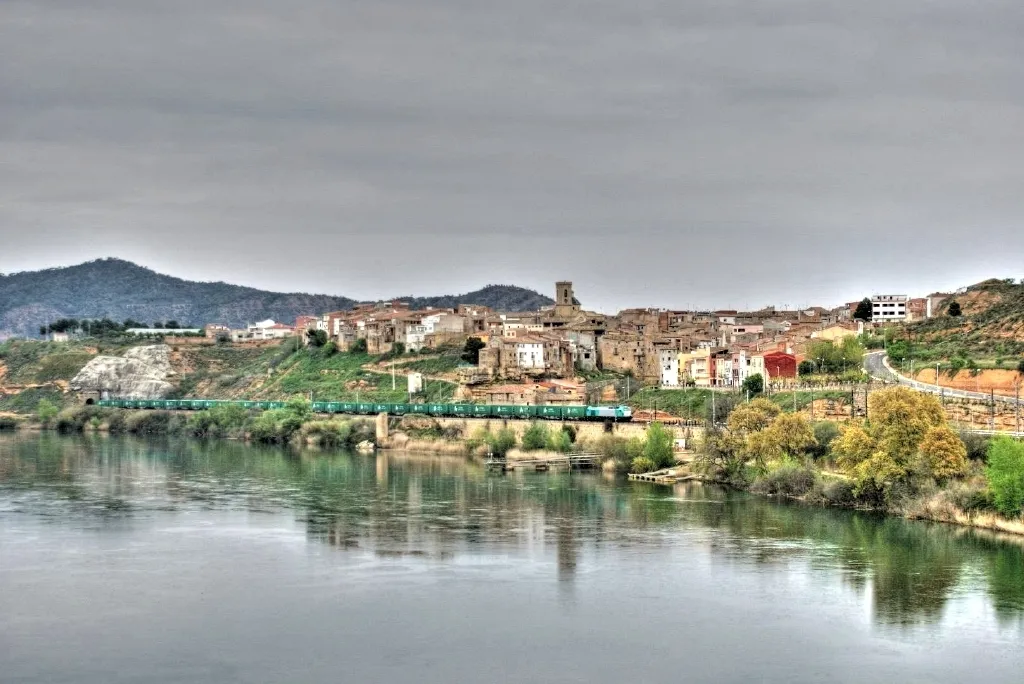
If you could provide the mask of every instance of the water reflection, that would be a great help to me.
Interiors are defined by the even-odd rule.
[[[418,558],[441,563],[469,554],[500,554],[505,550],[554,547],[558,579],[570,593],[583,550],[609,544],[647,548],[682,543],[708,549],[715,562],[776,566],[799,564],[822,576],[837,577],[852,591],[869,595],[876,624],[902,626],[938,623],[951,599],[963,592],[986,593],[997,617],[1005,624],[1020,621],[1024,611],[1024,546],[988,533],[851,512],[786,505],[693,484],[670,489],[623,482],[597,475],[517,474],[494,476],[460,458],[391,454],[372,456],[281,451],[228,443],[125,440],[105,437],[63,438],[51,435],[19,435],[0,438],[0,513],[29,513],[58,521],[71,518],[130,519],[160,511],[238,509],[256,512],[294,511],[310,539],[341,550],[373,553],[378,559]]]

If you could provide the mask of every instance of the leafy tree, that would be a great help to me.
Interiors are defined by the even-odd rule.
[[[871,301],[869,298],[865,298],[859,302],[855,310],[853,317],[855,319],[865,321],[872,321],[873,309]]]
[[[307,342],[312,346],[318,348],[322,347],[327,343],[329,339],[326,331],[319,329],[311,328],[306,331]]]
[[[503,428],[489,440],[489,447],[494,456],[500,457],[504,457],[509,451],[515,447],[517,442],[515,433],[509,428]]]
[[[329,357],[334,355],[337,351],[337,345],[332,341],[328,341],[322,348],[321,352],[324,356]]]
[[[867,422],[844,427],[839,438],[833,442],[832,451],[836,456],[838,465],[853,478],[858,494],[872,487],[888,498],[896,488],[910,483],[911,476],[918,473],[944,479],[963,472],[966,449],[955,434],[948,430],[945,416],[939,401],[933,396],[915,392],[905,387],[896,387],[872,394]]]
[[[56,405],[46,399],[41,399],[37,404],[36,411],[41,422],[44,426],[48,426],[53,419],[58,415],[59,411]]]
[[[48,334],[48,330],[47,326],[43,325],[45,326],[40,326],[39,331],[39,333],[40,337],[44,337]]]
[[[951,317],[960,317],[962,314],[962,310],[961,306],[958,302],[954,301],[949,304],[947,311],[947,314]]]
[[[479,353],[486,345],[479,337],[469,337],[464,346],[461,359],[471,364],[475,365],[479,365]]]
[[[573,440],[569,432],[563,429],[550,432],[548,448],[554,451],[562,453],[567,453],[572,450]]]
[[[122,326],[125,330],[132,329],[144,329],[150,327],[144,323],[129,318],[124,320]]]
[[[766,399],[760,398],[737,407],[729,416],[728,423],[729,430],[740,433],[749,433],[758,432],[769,427],[774,419],[781,413],[781,408],[776,404]]]
[[[742,386],[745,391],[752,395],[758,395],[764,391],[764,377],[760,374],[754,374],[745,379]]]
[[[821,458],[827,455],[833,442],[839,437],[840,431],[837,425],[831,421],[821,421],[813,424],[813,432],[817,445],[812,451],[812,455],[816,458]]]
[[[920,446],[920,454],[933,477],[940,482],[964,475],[967,470],[967,448],[956,432],[947,426],[932,427],[925,435]]]
[[[522,437],[522,448],[527,451],[544,449],[548,447],[549,443],[549,431],[546,425],[538,422],[534,422],[527,428]]]
[[[799,375],[809,375],[814,374],[816,368],[814,362],[809,360],[805,360],[800,362],[798,366],[798,371]]]
[[[813,430],[810,424],[801,414],[793,413],[783,413],[777,417],[766,431],[767,435],[776,442],[783,453],[793,457],[802,457],[811,451],[817,444]]]
[[[659,422],[653,422],[648,428],[643,455],[655,464],[656,469],[665,468],[673,465],[676,461],[674,453],[674,441],[672,433]]]
[[[986,475],[996,509],[1006,517],[1018,517],[1024,508],[1024,444],[1008,437],[1000,437],[992,441],[989,450]]]
[[[165,329],[180,329],[181,325],[175,320],[170,320],[165,323]]]
[[[352,343],[349,348],[349,352],[355,354],[366,354],[368,350],[366,338],[359,338]]]

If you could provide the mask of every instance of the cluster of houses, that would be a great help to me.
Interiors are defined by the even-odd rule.
[[[469,337],[480,338],[479,364],[458,369],[459,381],[490,400],[533,403],[537,392],[574,398],[573,379],[602,369],[630,374],[645,383],[665,386],[736,387],[756,373],[772,384],[793,381],[808,344],[817,339],[838,341],[862,333],[866,322],[853,319],[859,301],[831,309],[819,307],[784,311],[771,307],[755,311],[681,311],[649,308],[624,310],[612,316],[585,310],[575,296],[571,282],[556,282],[554,304],[533,312],[500,312],[484,306],[464,305],[451,309],[412,310],[406,303],[396,301],[358,305],[354,309],[299,317],[293,326],[266,321],[237,330],[208,325],[206,334],[224,336],[236,341],[274,339],[321,329],[343,352],[362,339],[369,354],[389,353],[400,343],[407,352],[463,346]],[[879,295],[871,299],[874,324],[922,319],[934,314],[945,295],[914,299],[901,295]]]

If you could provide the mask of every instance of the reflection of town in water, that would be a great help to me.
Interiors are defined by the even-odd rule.
[[[184,510],[242,510],[294,515],[303,523],[308,538],[348,553],[409,562],[442,563],[487,556],[523,555],[554,564],[557,579],[571,583],[588,552],[609,546],[638,548],[656,559],[659,546],[683,544],[710,555],[713,561],[759,566],[790,566],[822,576],[837,577],[852,591],[869,594],[877,624],[908,625],[939,622],[949,601],[961,592],[985,592],[1000,623],[1019,623],[1024,612],[1024,543],[985,532],[846,511],[781,504],[701,485],[681,485],[674,489],[626,482],[598,474],[487,474],[483,467],[460,458],[391,453],[369,456],[272,450],[225,442],[139,441],[98,437],[19,436],[0,439],[0,510],[44,515],[130,518]]]

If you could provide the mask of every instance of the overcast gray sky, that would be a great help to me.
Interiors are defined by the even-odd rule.
[[[459,292],[500,281],[550,291],[555,279],[574,279],[579,299],[592,308],[836,303],[878,290],[921,294],[994,276],[1024,276],[1024,4],[1019,0],[406,0],[2,0],[0,9],[0,271],[13,272],[116,255],[183,277],[362,297]]]

